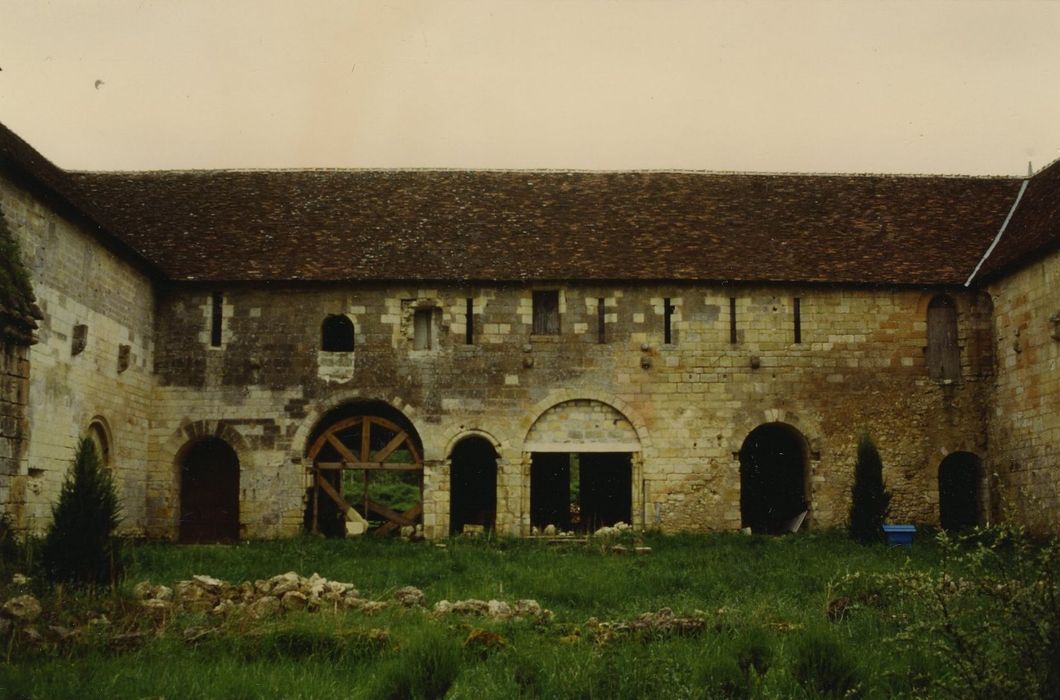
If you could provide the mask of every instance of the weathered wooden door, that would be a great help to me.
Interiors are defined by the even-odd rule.
[[[392,421],[376,416],[354,416],[340,420],[325,430],[312,444],[307,455],[311,463],[312,489],[312,527],[314,532],[320,532],[320,499],[329,499],[343,516],[353,509],[362,519],[383,523],[373,533],[384,536],[402,526],[418,524],[422,518],[422,490],[423,460],[414,440],[406,430]],[[373,480],[387,484],[387,488],[373,489]]]
[[[180,479],[180,510],[179,540],[186,543],[229,542],[238,540],[240,534],[239,519],[239,468],[238,457],[232,448],[219,438],[208,438],[190,447],[181,462]]]

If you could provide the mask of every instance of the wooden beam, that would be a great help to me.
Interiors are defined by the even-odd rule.
[[[367,509],[383,517],[387,520],[395,523],[399,525],[415,525],[414,521],[409,519],[403,514],[393,510],[388,507],[369,498],[366,502]]]
[[[422,502],[416,504],[411,508],[401,515],[407,519],[414,522],[422,512],[423,506]],[[393,521],[389,521],[378,528],[373,534],[376,536],[384,536],[398,527],[400,523]]]
[[[406,433],[400,432],[383,448],[375,455],[374,461],[380,462],[384,462],[408,437]]]
[[[346,461],[353,462],[358,461],[357,457],[340,441],[332,434],[327,434],[327,440],[332,446]]]
[[[362,426],[360,459],[350,459],[350,461],[370,461],[370,437],[371,419],[366,417]]]
[[[336,504],[342,511],[344,515],[352,508],[326,479],[320,474],[316,474],[316,483]]]

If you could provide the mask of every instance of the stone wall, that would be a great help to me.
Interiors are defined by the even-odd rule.
[[[25,474],[24,456],[27,443],[26,437],[28,432],[27,407],[29,382],[28,347],[0,342],[0,512],[7,514],[12,526],[19,527],[23,518],[22,510],[15,506],[25,500],[18,490],[25,486],[19,479],[19,474]]]
[[[150,534],[174,536],[179,514],[179,467],[182,450],[203,435],[222,435],[239,455],[242,533],[249,538],[291,535],[301,529],[306,485],[304,454],[308,438],[327,412],[355,400],[380,400],[402,412],[416,428],[424,448],[426,499],[424,521],[428,535],[448,532],[448,458],[462,436],[484,435],[498,450],[498,530],[514,534],[529,532],[528,491],[531,441],[580,450],[578,431],[548,412],[559,404],[602,406],[615,413],[615,435],[633,455],[635,522],[670,530],[735,529],[741,525],[739,452],[746,436],[762,423],[781,422],[795,427],[806,440],[812,527],[845,523],[858,437],[868,431],[880,447],[896,520],[938,522],[938,462],[956,450],[984,455],[986,415],[993,371],[989,301],[970,293],[951,293],[957,303],[962,375],[957,381],[929,380],[925,364],[926,314],[932,290],[565,284],[534,287],[560,290],[561,333],[533,336],[532,287],[296,286],[266,289],[246,286],[224,287],[222,343],[210,347],[211,288],[172,287],[159,294],[155,408],[151,428],[147,523]],[[331,354],[320,352],[320,325],[327,315],[345,313],[355,324],[355,351]],[[433,307],[433,348],[414,350],[414,311]],[[466,299],[474,300],[473,343],[465,344]],[[664,298],[672,305],[672,344],[664,344]],[[800,298],[801,342],[794,342],[793,298]],[[604,299],[605,343],[598,343],[598,299]],[[730,298],[735,299],[737,343],[730,343]]]
[[[990,453],[988,478],[1003,482],[1002,498],[993,504],[995,510],[1035,529],[1057,531],[1060,527],[1060,366],[1060,253],[1054,253],[993,284],[989,287],[994,300],[998,362],[996,402],[990,416]]]
[[[109,459],[124,507],[124,532],[139,533],[144,526],[147,441],[152,395],[152,347],[154,294],[150,278],[102,245],[98,238],[56,213],[11,180],[0,178],[0,202],[10,228],[19,242],[43,317],[38,332],[39,342],[28,351],[32,372],[28,386],[28,445],[16,476],[12,477],[10,509],[19,514],[23,528],[39,532],[46,527],[61,484],[73,460],[76,443],[95,424],[109,442]]]

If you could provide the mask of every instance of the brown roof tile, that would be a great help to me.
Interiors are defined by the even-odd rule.
[[[1000,241],[985,263],[980,274],[985,279],[995,278],[1048,251],[1060,248],[1060,161],[1056,161],[1029,179],[1027,189]]]
[[[772,175],[671,172],[399,171],[312,170],[308,171],[207,171],[74,174],[86,194],[120,228],[123,237],[175,280],[234,281],[271,280],[390,280],[475,281],[572,280],[672,280],[881,284],[962,284],[996,234],[1020,187],[1019,179],[904,176]]]

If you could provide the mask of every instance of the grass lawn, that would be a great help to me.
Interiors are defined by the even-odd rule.
[[[440,545],[367,538],[353,541],[305,539],[224,546],[150,544],[128,547],[127,580],[120,592],[98,596],[38,591],[46,612],[35,625],[43,634],[49,625],[84,628],[76,642],[28,644],[20,637],[9,647],[10,662],[0,664],[0,696],[53,698],[432,697],[469,698],[554,697],[572,698],[851,697],[933,696],[930,679],[946,671],[916,643],[895,642],[904,614],[902,604],[850,604],[841,616],[834,601],[850,602],[838,583],[846,574],[887,574],[899,571],[939,574],[944,551],[923,535],[911,549],[856,545],[837,531],[776,538],[727,534],[699,536],[645,536],[651,554],[614,554],[600,544],[552,546],[525,540],[452,540]],[[234,582],[267,578],[288,571],[354,583],[364,597],[388,602],[400,586],[417,586],[427,595],[427,609],[390,606],[378,612],[291,612],[262,620],[182,612],[159,619],[142,612],[130,589],[141,579],[169,585],[198,573]],[[429,613],[436,601],[534,599],[555,614],[549,624]],[[619,623],[662,608],[706,621],[703,630],[688,634],[629,632],[587,621]],[[17,593],[7,574],[0,590],[2,601]],[[100,611],[107,615],[110,625],[86,625]]]

